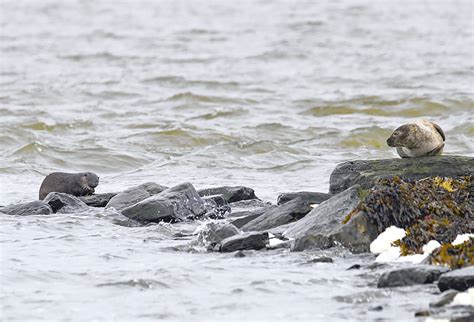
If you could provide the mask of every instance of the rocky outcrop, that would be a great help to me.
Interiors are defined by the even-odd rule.
[[[408,286],[418,284],[428,284],[433,283],[438,280],[442,273],[446,273],[450,269],[440,266],[413,266],[415,267],[410,267],[398,269],[386,272],[380,276],[377,286],[380,288],[391,287]]]
[[[107,203],[106,208],[114,207],[117,211],[121,211],[126,208],[150,197],[151,196],[158,194],[168,188],[152,182],[148,182],[138,186],[130,188],[122,192],[111,198],[109,202]]]
[[[235,235],[226,239],[222,240],[220,250],[222,252],[231,252],[241,250],[259,250],[265,248],[269,243],[269,237],[268,233],[245,233],[243,234]]]
[[[270,229],[293,222],[303,217],[312,210],[312,208],[309,203],[299,197],[284,204],[266,211],[261,215],[252,220],[246,224],[241,228],[244,231],[262,231]]]
[[[315,192],[309,192],[303,191],[301,192],[283,193],[279,195],[277,201],[277,205],[280,205],[288,202],[292,200],[297,198],[301,198],[304,201],[310,204],[319,204],[327,200],[333,196],[333,195],[325,193]]]
[[[228,203],[231,203],[243,200],[258,199],[253,189],[247,187],[241,186],[221,186],[223,187],[208,188],[199,190],[198,192],[201,197],[216,195],[221,195],[225,198]]]
[[[0,207],[0,212],[8,215],[17,216],[42,215],[48,215],[53,213],[52,208],[46,203],[42,201],[34,201],[32,202],[2,207]]]
[[[387,178],[398,176],[403,179],[419,179],[431,176],[448,177],[452,178],[474,174],[474,158],[463,156],[435,156],[433,157],[394,159],[349,161],[338,165],[330,176],[330,193],[335,194],[341,192],[354,185],[359,185],[365,189],[372,187],[378,179]]]
[[[155,196],[152,196],[122,210],[122,214],[129,218],[143,223],[164,221],[169,222],[174,222],[201,216],[205,214],[209,210],[204,201],[198,194],[193,186],[189,183],[184,183],[174,187],[169,188]]]
[[[474,287],[474,266],[471,266],[459,269],[458,269],[442,275],[439,280],[438,284],[439,290],[444,291],[449,289],[453,289],[459,291],[464,291],[471,287]]]
[[[93,207],[105,207],[110,200],[111,199],[117,195],[119,193],[105,193],[101,194],[97,194],[86,196],[82,196],[78,198],[82,201],[87,205]]]
[[[51,206],[53,213],[73,213],[77,212],[86,211],[89,209],[88,206],[77,197],[66,193],[50,192],[43,201],[44,202]]]
[[[352,216],[349,222],[345,223],[344,222],[348,214],[354,210],[361,200],[360,191],[360,187],[356,186],[341,193],[322,203],[303,218],[291,225],[284,233],[285,237],[295,239],[292,249],[298,251],[310,248],[328,248],[337,245],[341,245],[346,247],[353,252],[357,253],[369,251],[370,243],[378,236],[379,232],[376,225],[362,212]]]

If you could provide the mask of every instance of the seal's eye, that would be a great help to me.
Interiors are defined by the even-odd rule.
[[[393,136],[398,136],[399,134],[399,132],[395,132],[394,131]]]
[[[83,176],[87,177],[87,173]]]

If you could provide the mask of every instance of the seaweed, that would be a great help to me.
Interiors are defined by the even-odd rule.
[[[403,180],[399,177],[380,179],[355,209],[344,218],[343,223],[347,223],[355,213],[364,212],[377,226],[379,233],[384,231],[388,227],[392,225],[406,229],[406,235],[402,240],[396,241],[395,245],[400,246],[402,255],[422,253],[422,246],[432,240],[436,240],[442,244],[450,243],[459,234],[473,232],[474,228],[471,224],[474,220],[474,203],[471,195],[473,175],[455,178],[430,177],[419,180]]]
[[[448,266],[453,269],[461,268],[467,266],[474,265],[474,238],[471,238],[463,243],[455,246],[449,243],[443,245],[434,251],[429,257],[431,264]]]

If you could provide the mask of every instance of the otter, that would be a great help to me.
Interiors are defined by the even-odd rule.
[[[388,146],[395,147],[400,157],[405,158],[412,158],[430,156],[441,155],[443,151],[444,145],[446,138],[444,133],[440,126],[432,122],[425,120],[421,120],[414,123],[406,124],[399,127],[395,130],[387,140]]]
[[[54,172],[45,177],[41,185],[39,192],[39,200],[43,200],[50,192],[58,192],[70,194],[76,196],[84,196],[93,194],[99,183],[99,177],[95,174],[90,172],[80,173],[70,173]]]

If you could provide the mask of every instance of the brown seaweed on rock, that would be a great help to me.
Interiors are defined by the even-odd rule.
[[[443,245],[434,251],[429,257],[431,264],[440,265],[444,265],[448,266],[453,269],[461,268],[467,266],[474,265],[474,238],[471,238],[463,243],[455,246],[449,243]]]
[[[364,212],[377,226],[380,233],[391,225],[406,229],[406,236],[401,240],[397,241],[396,245],[400,246],[402,255],[422,253],[422,246],[431,240],[436,240],[443,244],[452,242],[458,234],[473,232],[474,208],[473,199],[471,195],[473,175],[456,178],[449,178],[431,177],[419,180],[403,180],[398,177],[380,180],[366,195],[361,202],[346,218],[343,222],[348,222],[353,214]]]

